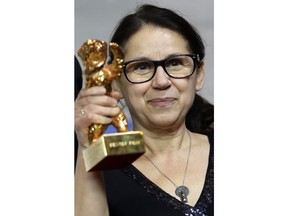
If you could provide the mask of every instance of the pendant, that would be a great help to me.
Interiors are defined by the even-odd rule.
[[[175,194],[180,198],[183,203],[187,203],[188,201],[187,197],[189,193],[189,190],[186,186],[182,185],[183,186],[178,186],[175,191]]]

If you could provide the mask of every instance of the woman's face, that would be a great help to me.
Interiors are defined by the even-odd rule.
[[[203,84],[204,68],[203,62],[200,67],[191,77],[180,79],[176,79],[169,77],[161,66],[159,66],[153,79],[147,82],[139,84],[133,84],[128,81],[123,74],[120,79],[119,88],[123,95],[133,119],[134,127],[139,130],[155,128],[170,128],[174,126],[177,127],[184,122],[186,114],[193,103],[195,92],[201,89]],[[187,54],[191,53],[186,42],[181,35],[165,28],[161,28],[149,25],[146,25],[129,39],[124,47],[125,53],[125,62],[141,58],[152,60],[162,60],[174,54]]]

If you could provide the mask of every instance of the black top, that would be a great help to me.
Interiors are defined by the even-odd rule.
[[[200,196],[194,207],[181,202],[164,191],[147,178],[135,167],[131,165],[124,169],[104,171],[104,175],[110,216],[214,216],[214,146],[213,148],[214,138],[213,133],[207,134],[209,140],[210,146],[209,161],[204,186]]]

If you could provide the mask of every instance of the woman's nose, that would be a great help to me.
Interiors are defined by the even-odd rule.
[[[171,81],[169,76],[165,71],[163,67],[164,66],[157,66],[155,74],[152,80],[152,87],[157,88],[165,89],[166,88],[170,86],[171,85]]]

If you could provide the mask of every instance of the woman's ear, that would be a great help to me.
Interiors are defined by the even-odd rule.
[[[204,84],[204,78],[205,66],[204,61],[201,61],[199,67],[197,69],[196,73],[197,77],[196,82],[196,89],[195,87],[196,91],[197,91],[201,90]]]

